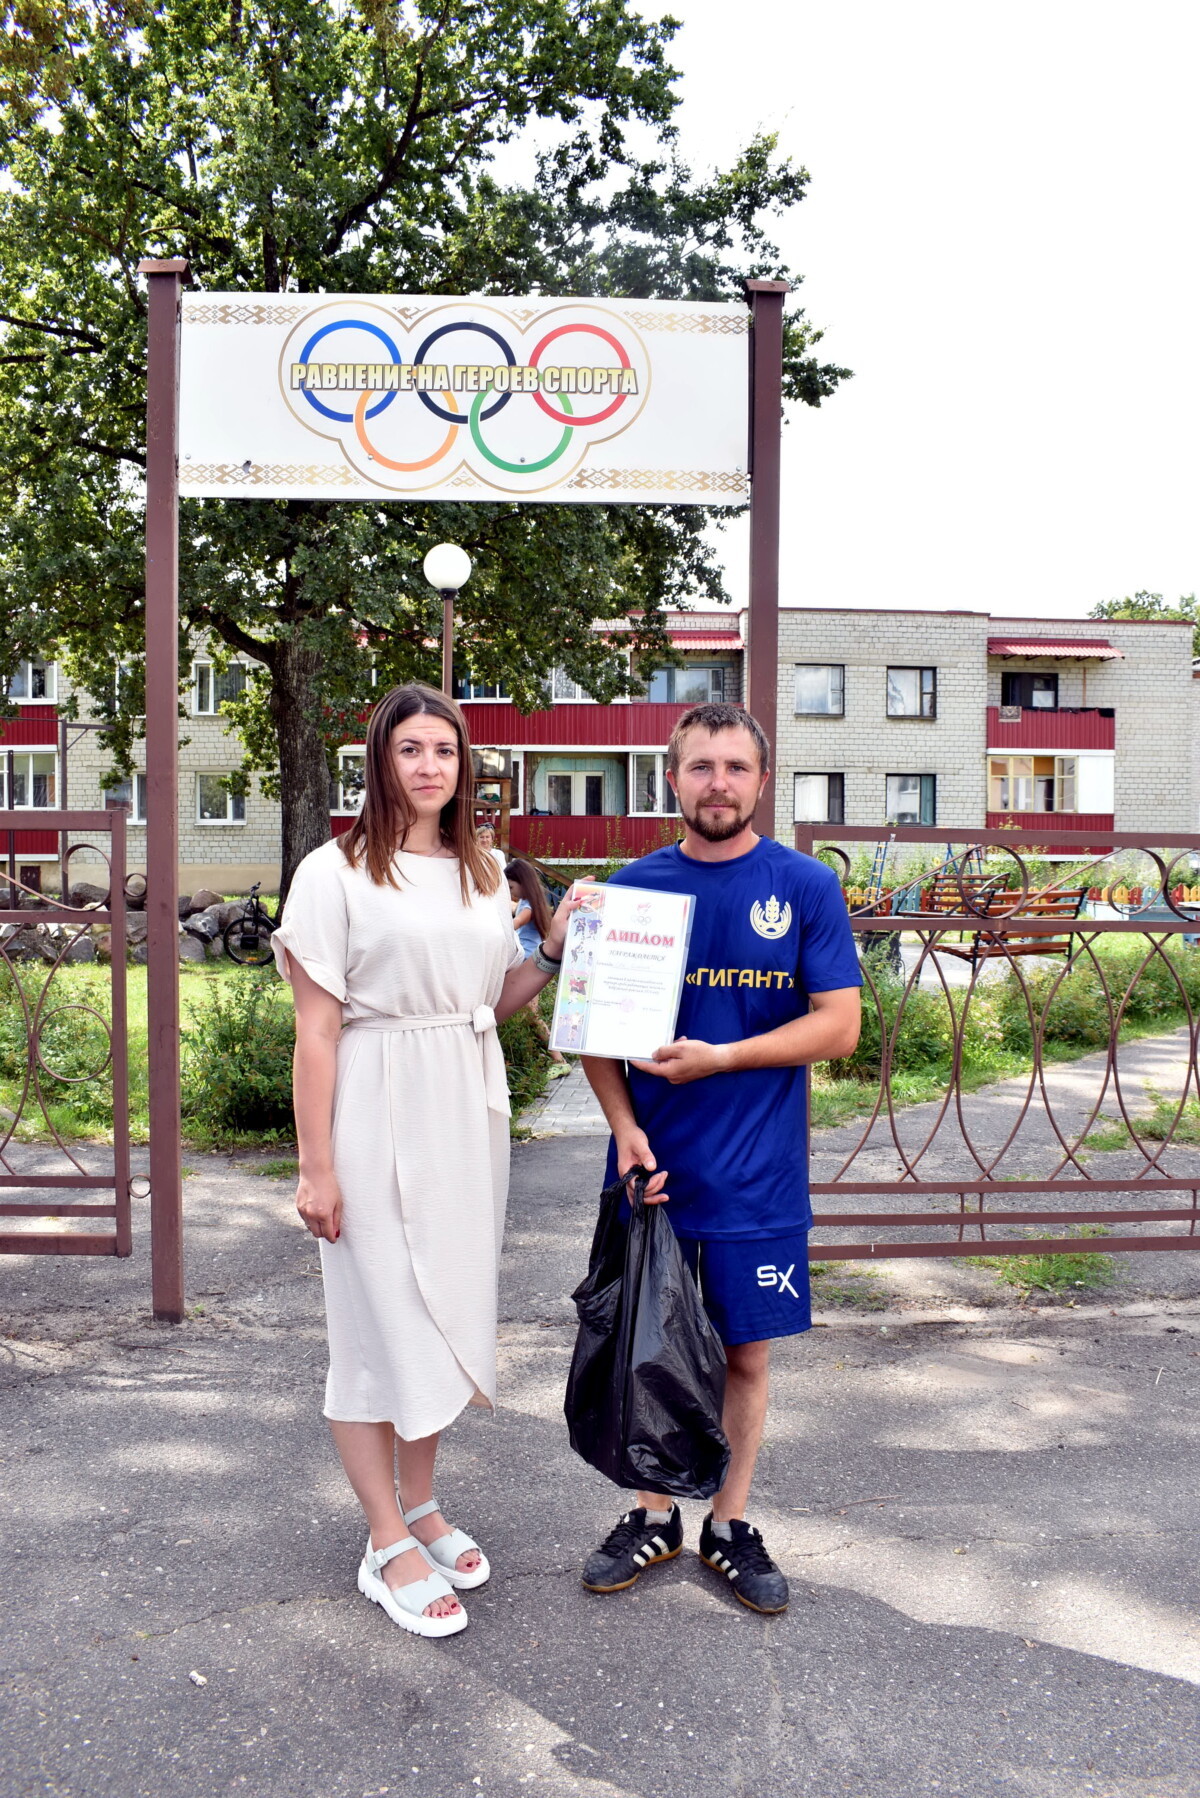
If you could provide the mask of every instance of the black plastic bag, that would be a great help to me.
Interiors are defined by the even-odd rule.
[[[645,1170],[635,1169],[627,1225],[620,1213],[629,1173],[603,1191],[587,1276],[573,1294],[580,1322],[564,1403],[571,1445],[580,1456],[619,1486],[665,1493],[680,1498],[709,1498],[721,1488],[729,1468],[730,1448],[721,1427],[726,1371],[725,1352],[704,1307],[663,1205],[644,1204]]]

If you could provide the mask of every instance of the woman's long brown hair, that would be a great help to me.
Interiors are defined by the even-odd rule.
[[[363,804],[350,829],[339,839],[341,849],[352,866],[364,865],[372,883],[399,886],[393,860],[418,817],[404,790],[390,749],[394,729],[417,715],[430,715],[453,727],[458,742],[459,764],[456,792],[443,808],[439,820],[443,844],[459,858],[462,903],[470,904],[471,888],[490,894],[497,890],[501,874],[495,857],[477,843],[474,827],[474,772],[469,737],[464,717],[456,703],[437,690],[416,682],[391,690],[375,705],[366,735]]]
[[[531,919],[543,941],[550,931],[552,914],[547,895],[537,872],[530,863],[518,857],[509,862],[504,869],[505,879],[517,886],[531,911]]]

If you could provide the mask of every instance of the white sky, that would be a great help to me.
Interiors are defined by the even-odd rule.
[[[782,229],[786,258],[805,276],[800,303],[826,331],[821,356],[854,368],[856,377],[818,411],[798,406],[785,433],[781,599],[790,605],[955,608],[1045,616],[1084,616],[1095,602],[1146,588],[1171,600],[1200,589],[1197,513],[1200,379],[1197,322],[1200,156],[1194,77],[1200,61],[1200,9],[1193,0],[1012,0],[984,7],[978,0],[674,0],[643,0],[646,14],[682,18],[672,58],[681,71],[683,149],[696,166],[727,161],[758,125],[780,131],[783,149],[811,171],[810,195]],[[744,597],[744,531],[726,536],[730,591]]]

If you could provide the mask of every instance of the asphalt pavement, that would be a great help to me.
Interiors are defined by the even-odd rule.
[[[595,1134],[564,1134],[517,1145],[501,1300],[502,1407],[494,1419],[468,1412],[445,1436],[438,1485],[447,1513],[483,1541],[495,1569],[488,1588],[466,1596],[470,1628],[440,1644],[404,1636],[354,1589],[364,1533],[320,1416],[325,1354],[316,1252],[294,1217],[289,1180],[262,1176],[265,1156],[187,1158],[188,1321],[176,1329],[151,1322],[145,1207],[132,1260],[0,1259],[3,1349],[0,1511],[7,1521],[0,1794],[14,1798],[205,1798],[215,1793],[311,1798],[543,1793],[559,1798],[910,1798],[1077,1798],[1195,1798],[1200,1789],[1196,1535],[1200,1306],[1189,1254],[1125,1256],[1115,1288],[1052,1304],[1022,1304],[986,1270],[955,1263],[895,1263],[818,1279],[817,1329],[780,1346],[753,1516],[792,1583],[792,1608],[777,1620],[751,1615],[693,1552],[703,1506],[688,1505],[686,1551],[626,1593],[599,1599],[580,1588],[579,1562],[617,1517],[619,1495],[570,1453],[560,1407],[574,1331],[569,1294],[584,1268],[604,1149]]]

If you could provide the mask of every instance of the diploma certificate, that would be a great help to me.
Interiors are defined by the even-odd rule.
[[[695,900],[694,896],[579,880],[572,891],[583,902],[569,920],[550,1041],[558,1051],[621,1059],[651,1057],[655,1049],[674,1040]]]

